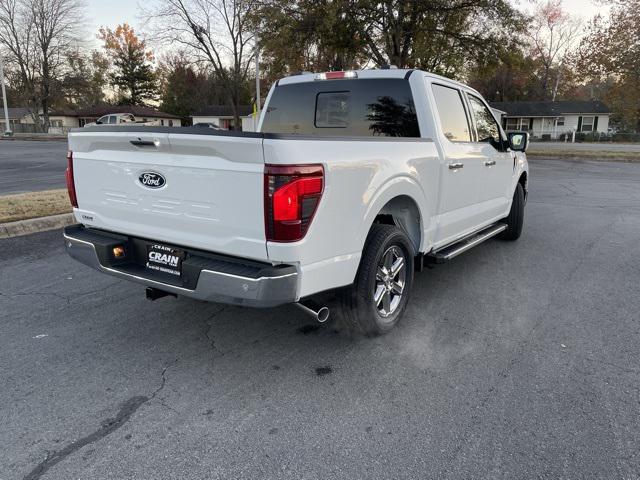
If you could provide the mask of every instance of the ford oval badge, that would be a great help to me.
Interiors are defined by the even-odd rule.
[[[161,174],[153,172],[142,172],[139,177],[139,182],[144,186],[148,188],[156,189],[161,188],[166,184],[166,180]]]

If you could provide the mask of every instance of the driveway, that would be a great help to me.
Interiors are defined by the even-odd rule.
[[[62,188],[66,188],[65,177],[67,145],[67,141],[46,141],[0,140],[0,195]]]
[[[536,159],[531,162],[530,198],[526,208],[524,235],[515,243],[492,240],[445,264],[417,275],[406,319],[385,337],[353,339],[329,326],[319,327],[293,306],[261,311],[169,298],[146,302],[143,287],[102,275],[68,259],[58,232],[0,241],[0,479],[141,478],[186,479],[290,479],[637,478],[640,467],[640,293],[640,164],[569,162]]]

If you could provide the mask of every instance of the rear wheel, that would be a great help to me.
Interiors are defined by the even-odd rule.
[[[353,285],[343,290],[341,297],[341,315],[344,322],[349,329],[368,335],[379,335],[391,330],[400,320],[406,307],[413,279],[414,261],[414,252],[410,241],[404,232],[395,226],[375,224],[372,228],[368,236],[356,279]]]
[[[515,190],[511,208],[509,214],[504,220],[507,225],[507,229],[502,232],[500,238],[512,241],[517,240],[521,235],[523,227],[524,211],[525,200],[523,186],[519,183],[518,183]]]

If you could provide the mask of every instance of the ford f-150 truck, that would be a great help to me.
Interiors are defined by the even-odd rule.
[[[496,235],[513,241],[521,235],[528,186],[527,133],[505,133],[478,92],[458,82],[418,70],[385,69],[293,75],[272,85],[256,132],[231,132],[197,128],[127,127],[93,127],[73,130],[69,136],[67,186],[78,224],[64,229],[66,249],[73,258],[102,272],[146,285],[149,299],[179,294],[203,300],[263,308],[295,303],[324,321],[329,310],[314,300],[316,293],[338,290],[342,315],[347,324],[368,334],[385,333],[403,317],[416,270],[428,263],[441,263]]]

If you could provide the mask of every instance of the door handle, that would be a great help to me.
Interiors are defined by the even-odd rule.
[[[462,163],[449,163],[448,166],[450,170],[454,170],[459,169],[464,167],[464,164]]]
[[[490,160],[492,161],[485,161],[484,163],[485,167],[486,165],[487,167],[496,165],[496,161],[494,160]]]
[[[130,141],[130,143],[135,146],[141,147],[146,146],[157,146],[156,142],[152,141],[137,140],[134,140]]]

